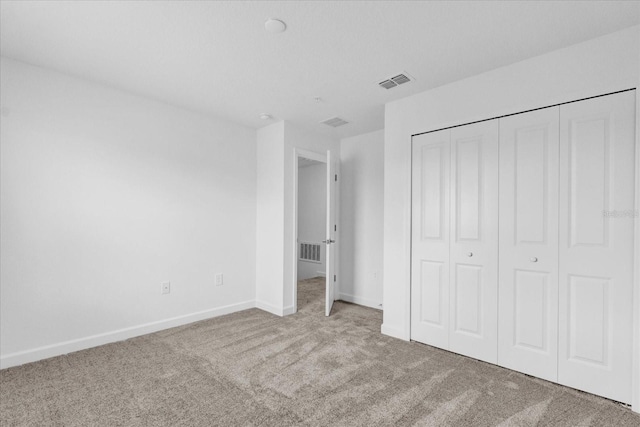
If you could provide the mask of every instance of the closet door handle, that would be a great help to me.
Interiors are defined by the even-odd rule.
[[[538,259],[537,257],[534,257],[530,258],[530,261],[535,263],[536,261],[537,263]]]

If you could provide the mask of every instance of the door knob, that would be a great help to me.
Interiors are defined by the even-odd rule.
[[[538,259],[537,257],[534,257],[530,258],[530,261],[535,263],[536,261],[537,263]]]
[[[473,253],[472,252],[468,252],[467,256],[468,254],[468,257],[472,257],[473,255]]]

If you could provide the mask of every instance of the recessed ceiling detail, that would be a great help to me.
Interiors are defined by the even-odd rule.
[[[348,124],[349,122],[339,117],[335,117],[319,122],[323,124],[336,128],[334,127],[339,127]]]
[[[384,80],[378,83],[379,86],[385,89],[390,89],[413,80],[407,73],[402,73]]]

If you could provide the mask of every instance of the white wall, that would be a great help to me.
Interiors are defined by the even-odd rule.
[[[276,314],[282,315],[282,284],[284,280],[283,259],[284,233],[284,122],[278,122],[257,130],[257,159],[256,163],[257,177],[256,247],[256,303],[257,307]]]
[[[410,196],[411,174],[411,135],[417,133],[568,101],[638,86],[640,45],[640,27],[636,26],[628,29],[537,57],[387,104],[385,112],[384,209],[384,275],[383,286],[384,316],[382,333],[409,340],[410,328]]]
[[[375,308],[381,308],[382,300],[383,248],[383,210],[384,188],[384,130],[373,132],[341,140],[341,178],[340,182],[341,196],[340,208],[341,226],[341,257],[340,261],[342,276],[339,299]]]
[[[318,163],[298,168],[298,242],[316,243],[320,244],[321,254],[319,263],[308,261],[301,261],[298,255],[298,266],[297,275],[299,280],[321,276],[325,274],[325,245],[321,243],[325,239],[326,231],[326,177],[327,173],[326,164]]]
[[[1,62],[1,162],[0,353],[3,367],[35,360],[253,306],[255,298],[256,185],[256,131],[2,57]],[[171,294],[161,296],[160,287],[162,281],[171,281]],[[215,286],[214,274],[224,273],[224,286]]]

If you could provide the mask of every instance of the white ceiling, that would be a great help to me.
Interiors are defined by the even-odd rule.
[[[383,128],[384,103],[640,23],[640,1],[491,2],[308,1],[217,2],[194,1],[68,1],[1,1],[1,55],[44,66],[255,128],[269,124],[257,117],[267,111],[277,120],[286,119],[305,129],[340,138]],[[405,70],[417,80],[388,91],[377,87],[377,82]],[[288,30],[278,35],[265,32],[263,23],[269,16],[286,21]],[[335,129],[317,123],[338,114],[351,123]]]

